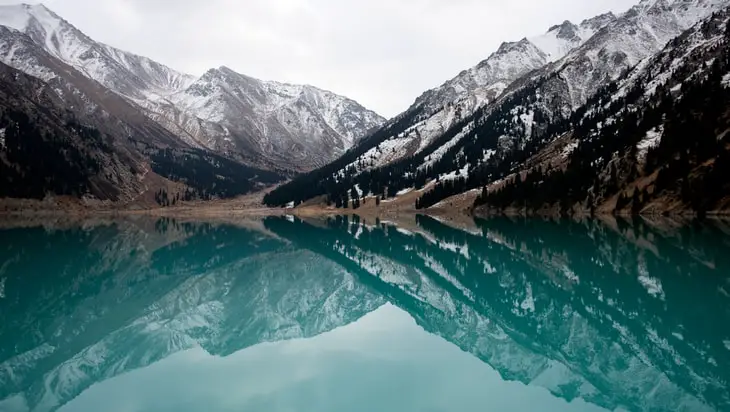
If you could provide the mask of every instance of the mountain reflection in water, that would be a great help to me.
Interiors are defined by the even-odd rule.
[[[290,218],[273,218],[236,224],[181,223],[171,219],[123,221],[85,227],[5,229],[0,234],[0,411],[94,410],[94,400],[159,374],[176,378],[159,385],[171,394],[184,385],[182,377],[210,376],[210,386],[198,378],[199,390],[227,387],[224,381],[212,385],[224,369],[232,383],[247,370],[249,386],[268,378],[282,387],[268,397],[231,397],[228,407],[195,404],[196,409],[292,410],[288,403],[335,411],[350,399],[360,405],[349,410],[425,410],[414,402],[420,395],[428,410],[449,410],[423,392],[441,375],[454,377],[442,392],[488,409],[498,395],[480,399],[479,392],[497,391],[498,382],[511,383],[504,395],[541,403],[532,408],[549,409],[534,390],[538,389],[576,410],[730,410],[730,235],[723,223],[678,225],[643,221],[585,222],[493,219],[460,230],[423,215],[406,225],[362,223],[356,217],[307,222]],[[282,386],[298,363],[339,378],[317,386]],[[398,379],[398,370],[390,371],[393,382],[380,382],[389,363],[378,363],[384,357],[421,371]],[[313,398],[311,394],[344,383],[351,376],[350,387]],[[302,354],[317,347],[317,363],[309,365]],[[383,390],[390,394],[380,398],[366,392]],[[133,410],[165,410],[158,404]],[[315,382],[313,375],[296,379]]]

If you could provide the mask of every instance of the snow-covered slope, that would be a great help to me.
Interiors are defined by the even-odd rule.
[[[564,175],[572,177],[562,181],[559,189],[548,194],[550,186],[562,175],[552,173],[539,177],[537,189],[541,191],[541,199],[534,203],[535,207],[544,207],[562,201],[565,212],[582,209],[598,210],[602,213],[666,213],[718,211],[727,209],[730,199],[727,166],[730,162],[726,131],[730,126],[726,116],[730,96],[725,81],[730,71],[730,8],[714,13],[671,41],[661,52],[643,61],[619,80],[602,90],[576,111],[565,126],[544,137],[548,144],[538,148],[534,159],[547,159],[517,165],[528,176],[524,179],[532,183],[537,169],[549,161],[556,141],[567,145],[563,155]],[[487,207],[501,208],[530,203],[514,192],[512,182],[510,178],[499,195],[496,190],[479,201]],[[561,199],[569,190],[570,200]]]
[[[368,169],[386,165],[395,161],[424,150],[454,125],[473,114],[475,110],[498,99],[513,82],[531,71],[537,70],[549,63],[557,60],[585,42],[599,30],[617,18],[609,13],[583,21],[579,26],[568,21],[550,28],[546,33],[514,42],[503,43],[498,50],[477,65],[465,71],[438,87],[423,93],[405,113],[388,123],[386,127],[401,123],[396,134],[383,136],[378,142],[365,142],[371,145],[356,161],[349,164],[359,170]]]
[[[0,59],[10,66],[47,81],[59,76],[37,59],[38,50],[32,50],[21,36],[27,36],[41,50],[143,108],[145,113],[189,145],[213,150],[257,165],[280,169],[307,170],[331,161],[351,147],[371,129],[381,125],[385,119],[347,98],[309,86],[291,85],[261,81],[238,74],[224,67],[210,70],[199,78],[179,72],[151,60],[95,41],[44,6],[24,5],[0,6],[0,25],[11,29],[0,37]]]
[[[645,59],[657,53],[671,40],[704,18],[730,4],[729,0],[644,0],[615,19],[598,18],[608,22],[589,39],[569,52],[562,58],[528,75],[516,82],[502,99],[486,109],[480,118],[466,124],[462,136],[472,136],[469,130],[477,130],[479,123],[495,113],[506,113],[506,117],[492,120],[508,123],[515,119],[513,126],[500,137],[500,145],[489,149],[513,148],[522,146],[536,125],[541,127],[534,115],[539,111],[544,119],[557,120],[568,116],[602,87]],[[521,93],[524,97],[516,99],[512,97]]]
[[[533,41],[552,53],[550,58],[529,40],[505,45],[482,64],[423,96],[421,104],[392,121],[357,151],[358,157],[351,156],[336,165],[318,173],[317,180],[327,182],[316,187],[308,180],[312,197],[327,194],[336,199],[356,184],[364,192],[380,193],[385,186],[390,196],[404,189],[432,182],[449,181],[428,191],[415,206],[422,208],[432,206],[444,198],[493,183],[529,157],[531,152],[546,136],[549,127],[558,128],[582,105],[602,87],[619,78],[645,59],[652,57],[693,25],[730,5],[730,0],[645,0],[619,16],[605,15],[583,22],[580,27],[566,23],[553,29],[540,40]],[[490,73],[479,68],[501,67],[505,78],[519,75],[508,84],[504,81],[495,83],[466,98],[445,104],[433,112],[423,111],[436,106],[437,96],[458,96],[482,78],[473,73]],[[284,185],[264,200],[274,205],[305,201],[302,191]],[[490,88],[497,87],[492,97],[484,97],[479,103],[479,92]],[[571,44],[577,45],[560,59],[556,59]],[[588,39],[579,38],[581,32],[594,34]],[[287,190],[298,198],[286,198]],[[380,168],[364,175],[361,171]],[[485,79],[498,80],[488,74]]]
[[[580,106],[602,86],[610,80],[616,79],[621,73],[658,52],[671,40],[676,37],[696,23],[730,4],[727,0],[643,0],[598,33],[582,46],[574,50],[553,67],[548,67],[549,71],[557,73],[566,83],[570,91],[570,101],[573,108]]]
[[[669,42],[703,19],[730,5],[728,0],[644,0],[626,12],[612,20],[587,41],[571,51],[561,59],[527,75],[515,82],[500,99],[493,104],[485,107],[471,119],[446,143],[449,147],[445,149],[434,148],[434,155],[430,157],[430,164],[441,165],[448,169],[445,174],[463,167],[448,156],[470,152],[473,144],[481,147],[485,153],[494,150],[497,155],[524,148],[533,136],[533,132],[545,129],[548,121],[556,123],[566,119],[602,87],[617,79],[639,63],[661,51]],[[479,166],[481,162],[468,162],[467,174]],[[445,166],[452,162],[455,166]]]
[[[151,96],[168,95],[186,87],[194,81],[194,77],[176,71],[147,58],[128,53],[93,40],[43,5],[22,5],[0,6],[0,24],[24,33],[51,55],[66,63],[115,92],[133,99],[145,99]],[[5,61],[11,60],[5,55]]]
[[[237,73],[225,66],[207,72],[186,89],[163,99],[156,100],[152,110],[169,119],[172,112],[176,111],[189,115],[176,123],[204,146],[229,153],[241,152],[258,154],[262,161],[297,170],[307,170],[325,164],[342,154],[370,131],[384,122],[383,118],[352,100],[311,86],[286,84],[270,81],[263,81]],[[205,127],[205,124],[221,126],[218,128]]]
[[[528,72],[542,67],[548,63],[558,60],[586,41],[605,25],[615,20],[615,16],[609,13],[586,20],[579,25],[566,21],[549,29],[547,33],[513,42],[503,43],[496,52],[474,67],[467,70],[435,89],[428,91],[416,100],[414,106],[424,105],[428,109],[435,109],[442,105],[464,99],[475,99],[475,107],[494,99],[515,80]]]

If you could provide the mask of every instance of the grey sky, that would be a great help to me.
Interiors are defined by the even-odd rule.
[[[262,79],[311,84],[352,98],[385,116],[392,116],[406,109],[422,91],[432,88],[485,58],[502,42],[542,33],[550,26],[568,19],[574,22],[608,11],[623,12],[639,0],[249,0],[45,0],[45,4],[91,37],[122,49],[150,57],[179,70],[199,76],[209,68],[225,65],[239,72]],[[1,0],[4,5],[18,2]]]

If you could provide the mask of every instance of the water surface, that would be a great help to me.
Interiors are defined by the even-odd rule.
[[[456,225],[421,216],[399,224],[343,218],[309,222],[289,217],[219,224],[140,219],[72,226],[0,230],[0,411],[504,411],[596,411],[605,410],[668,411],[730,411],[730,228],[721,222],[681,224],[667,221],[564,222],[499,219]]]

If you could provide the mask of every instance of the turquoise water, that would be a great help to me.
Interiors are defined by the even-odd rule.
[[[141,219],[68,226],[0,230],[0,411],[455,411],[730,411],[730,227],[722,223],[679,224],[668,221],[563,222],[497,219],[455,225],[420,216],[398,225],[341,218],[319,221],[280,218],[213,224]]]

